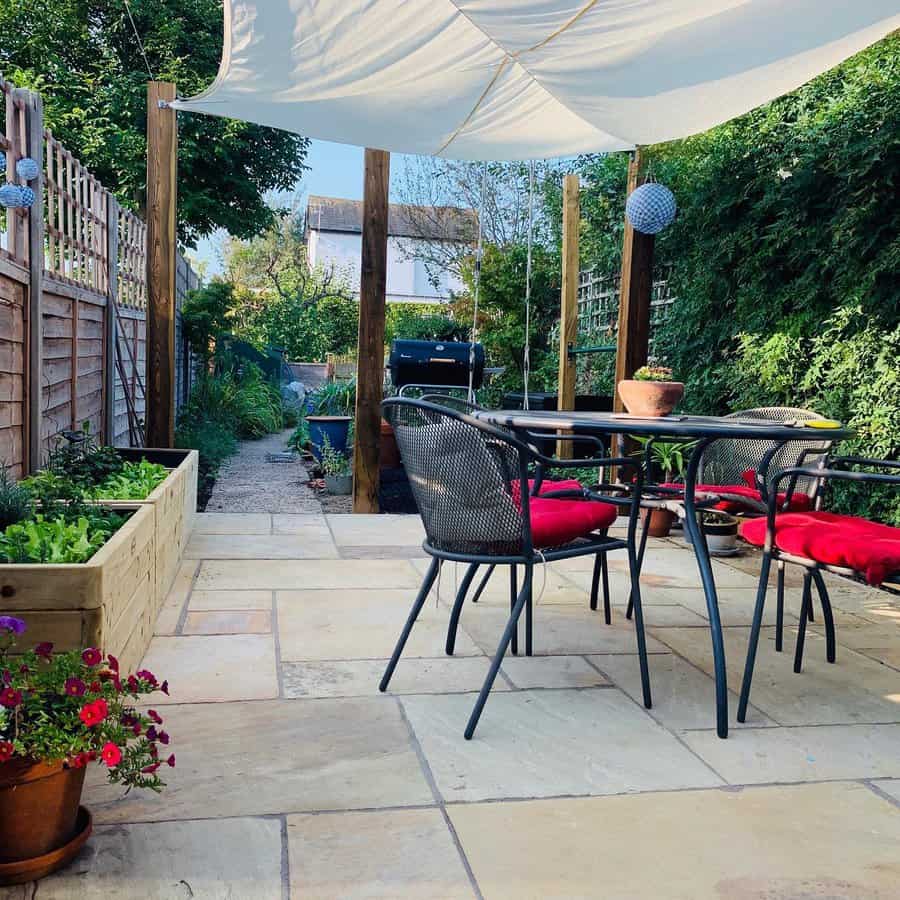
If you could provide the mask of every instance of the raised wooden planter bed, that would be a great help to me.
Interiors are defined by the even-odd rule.
[[[156,576],[157,567],[155,510],[151,504],[118,503],[120,509],[134,511],[129,519],[91,559],[84,563],[67,565],[31,564],[0,564],[0,612],[22,618],[27,624],[27,647],[43,641],[52,641],[56,649],[63,650],[95,646],[118,657],[124,670],[134,669],[140,662],[149,644],[158,608]]]
[[[155,561],[157,610],[169,591],[178,569],[185,548],[196,520],[198,472],[198,454],[196,450],[139,448],[117,448],[117,452],[129,462],[136,462],[142,459],[165,466],[172,470],[166,478],[144,501],[102,501],[103,505],[113,507],[129,507],[135,504],[152,506],[154,511],[156,560]]]

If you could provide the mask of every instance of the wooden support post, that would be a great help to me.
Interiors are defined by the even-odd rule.
[[[579,273],[580,182],[578,174],[565,175],[563,186],[562,237],[562,272],[558,395],[557,409],[562,410],[573,410],[575,405],[576,375],[575,357],[568,354],[577,341],[577,300]],[[571,441],[557,441],[557,455],[561,458],[571,458],[573,449]]]
[[[387,261],[388,201],[390,154],[381,150],[365,149],[365,162],[357,371],[357,383],[353,472],[353,512],[358,513],[374,513],[379,511],[379,452],[381,409],[384,375],[384,343]]]
[[[17,89],[13,94],[13,99],[24,103],[25,119],[25,146],[27,153],[38,164],[39,176],[28,184],[35,193],[35,200],[27,214],[27,237],[29,280],[27,315],[27,418],[26,422],[27,446],[24,462],[25,470],[33,472],[40,468],[42,461],[42,437],[43,333],[42,302],[44,259],[44,170],[43,159],[44,139],[42,99],[39,94]]]
[[[111,193],[107,197],[106,231],[107,245],[107,302],[104,319],[104,361],[103,402],[103,441],[110,446],[115,446],[115,391],[117,356],[118,324],[116,318],[118,283],[118,222],[119,210],[118,203]]]
[[[147,95],[147,347],[146,400],[146,444],[152,447],[174,447],[175,325],[176,213],[177,134],[175,111],[164,104],[175,99],[175,84],[149,81]]]
[[[623,247],[617,338],[615,410],[620,413],[624,408],[618,393],[618,381],[630,378],[635,370],[646,364],[648,351],[654,243],[654,237],[635,231],[626,218]],[[640,184],[641,152],[638,147],[631,155],[628,171],[627,196]]]

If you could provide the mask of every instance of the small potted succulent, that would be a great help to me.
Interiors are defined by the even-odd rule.
[[[327,437],[323,440],[321,467],[324,474],[325,485],[328,493],[338,495],[349,495],[352,490],[352,475],[350,461],[347,455],[333,448]]]
[[[708,509],[700,511],[698,520],[704,534],[710,555],[715,556],[728,556],[736,554],[738,550],[737,537],[740,523],[738,518],[724,511],[713,509]],[[685,530],[684,539],[690,544],[690,534]]]
[[[635,416],[653,418],[662,417],[670,414],[684,394],[684,383],[672,380],[672,370],[666,366],[646,365],[635,371],[631,379],[624,379],[618,383],[618,393],[627,412]]]
[[[0,614],[0,842],[0,886],[38,879],[67,864],[89,837],[92,826],[91,814],[80,805],[86,767],[93,763],[106,767],[111,783],[159,791],[164,785],[157,771],[164,765],[174,766],[176,758],[165,749],[170,742],[160,715],[153,709],[139,711],[134,703],[157,690],[167,694],[169,686],[144,669],[128,676],[120,673],[118,661],[95,648],[54,653],[52,644],[44,642],[18,656],[11,655],[18,637],[27,630],[24,620]]]

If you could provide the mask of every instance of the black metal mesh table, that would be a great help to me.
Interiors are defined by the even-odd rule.
[[[716,441],[724,439],[774,442],[780,444],[799,441],[820,442],[835,442],[850,436],[852,432],[841,427],[815,427],[805,423],[781,423],[762,420],[703,416],[673,415],[657,418],[647,418],[610,413],[505,410],[481,410],[473,414],[478,419],[518,431],[541,429],[558,429],[586,435],[628,435],[661,439],[697,441],[686,470],[684,487],[685,529],[691,539],[707,604],[715,671],[717,734],[724,739],[728,732],[728,699],[724,644],[715,583],[709,554],[698,527],[695,492],[697,475],[705,450]]]

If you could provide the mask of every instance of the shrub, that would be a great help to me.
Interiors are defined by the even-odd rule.
[[[7,468],[0,468],[0,531],[4,530],[9,526],[17,523],[30,516],[31,512],[31,496],[25,488],[10,477]]]

